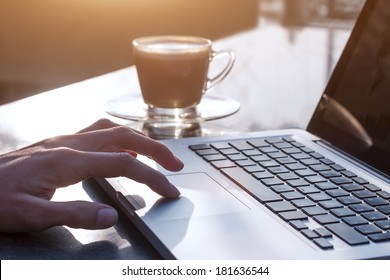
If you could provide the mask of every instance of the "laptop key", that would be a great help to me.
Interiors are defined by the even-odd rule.
[[[291,172],[286,168],[282,166],[277,166],[279,167],[272,167],[268,168],[268,171],[274,174],[287,173]]]
[[[210,149],[212,148],[208,149],[204,149],[196,150],[196,153],[201,156],[211,155],[215,155],[220,153],[214,149]]]
[[[315,206],[315,203],[312,201],[308,199],[304,198],[305,199],[298,199],[291,202],[293,204],[297,207],[299,208],[310,207]]]
[[[317,164],[315,165],[310,165],[310,168],[315,171],[317,172],[326,171],[330,170],[330,167],[324,164]]]
[[[386,200],[382,198],[378,197],[374,197],[372,198],[368,198],[364,200],[365,202],[371,206],[376,207],[376,206],[389,205],[389,202]]]
[[[350,216],[354,216],[355,214],[355,212],[348,208],[334,208],[336,209],[331,209],[330,212],[335,216],[339,218]]]
[[[312,194],[308,194],[310,195],[306,196],[315,202],[318,202],[327,200],[331,200],[332,198],[326,194],[324,193],[314,193]]]
[[[359,184],[368,184],[369,182],[367,180],[360,177],[357,177],[353,178],[354,181]]]
[[[336,190],[327,190],[326,193],[327,194],[334,198],[346,196],[349,196],[349,193],[343,190],[339,189],[334,189]]]
[[[365,244],[369,243],[368,239],[365,236],[358,232],[353,228],[343,223],[336,223],[332,224],[329,224],[325,226],[326,228],[344,241],[350,245],[358,245]]]
[[[299,176],[298,176],[291,172],[287,173],[280,173],[276,175],[281,179],[286,181],[289,180],[299,179]]]
[[[377,210],[387,215],[390,215],[390,205],[383,205],[385,206],[381,206],[377,207]]]
[[[237,167],[222,169],[221,172],[228,177],[242,188],[247,191],[255,198],[259,200],[260,202],[264,203],[276,201],[281,201],[282,199],[281,197],[269,188],[264,185],[249,174]]]
[[[330,181],[338,185],[342,184],[346,184],[354,182],[349,178],[345,177],[334,177],[330,179]]]
[[[338,164],[335,164],[331,165],[332,168],[337,171],[342,171],[346,170],[344,167]]]
[[[376,221],[383,220],[387,219],[387,216],[380,212],[373,211],[371,212],[366,212],[361,214],[361,216],[370,221]]]
[[[321,170],[320,175],[326,178],[339,177],[342,175],[338,172],[333,170],[329,170],[327,171],[322,171]]]
[[[264,168],[268,168],[273,167],[280,166],[276,161],[272,160],[267,160],[269,161],[262,161],[257,163]]]
[[[311,155],[312,157],[317,159],[321,159],[325,158],[323,155],[317,152],[313,152],[315,153],[311,153]]]
[[[310,183],[318,183],[327,181],[326,179],[319,175],[314,175],[316,176],[311,176],[305,177],[305,180],[309,182]]]
[[[381,221],[376,221],[374,224],[384,230],[390,230],[390,220],[379,220]]]
[[[267,178],[265,179],[261,179],[262,183],[268,186],[280,185],[284,185],[284,182],[281,180],[277,178]]]
[[[342,184],[341,187],[342,188],[346,191],[351,192],[355,191],[359,191],[364,190],[364,187],[363,186],[356,183],[351,183],[347,184]]]
[[[321,183],[318,183],[314,184],[317,185],[315,186],[324,191],[326,190],[335,189],[339,188],[338,187],[338,186],[330,182],[325,182]]]
[[[293,192],[295,190],[289,186],[285,185],[275,185],[270,187],[274,192],[282,194],[283,193],[289,192]]]
[[[346,205],[359,204],[361,203],[361,200],[353,196],[345,196],[341,197],[338,197],[337,200],[342,203],[342,204],[348,206]]]
[[[317,174],[313,171],[309,169],[302,169],[300,170],[296,170],[295,173],[300,176],[303,177],[316,175]]]
[[[330,238],[332,237],[332,233],[326,229],[321,227],[322,228],[317,228],[313,230],[320,236],[324,238]]]
[[[344,217],[342,220],[347,224],[351,226],[356,226],[366,224],[368,224],[368,222],[367,220],[360,216],[347,216],[349,217]]]
[[[309,184],[308,182],[302,179],[293,179],[295,180],[290,180],[286,182],[293,187],[295,187],[308,186]]]
[[[226,148],[228,149],[224,149],[220,150],[221,154],[226,155],[240,154],[239,153],[239,151],[235,150],[237,149],[231,148]]]
[[[245,166],[244,169],[246,172],[251,173],[259,172],[263,172],[266,170],[258,165],[252,165],[250,166]]]
[[[222,160],[226,159],[226,157],[222,155],[218,154],[219,155],[208,155],[203,157],[206,161],[210,162],[213,161]]]
[[[293,211],[283,212],[279,213],[279,215],[282,219],[286,221],[301,220],[307,220],[308,218],[309,217],[305,214],[298,210],[297,211]]]
[[[314,243],[322,249],[325,250],[333,249],[333,245],[326,239],[321,237],[322,238],[315,238],[313,241]]]
[[[238,150],[242,151],[245,150],[249,150],[253,149],[253,147],[245,141],[239,140],[235,140],[237,141],[233,141],[229,143],[232,146]]]
[[[328,210],[336,208],[340,208],[344,205],[336,200],[326,200],[328,201],[323,201],[319,203],[320,206],[325,209]]]
[[[260,139],[252,139],[247,141],[250,145],[257,148],[262,147],[269,147],[270,145],[270,144],[266,142],[263,138],[258,138]]]
[[[376,193],[377,195],[387,200],[389,200],[390,198],[390,193],[386,191],[380,191]]]
[[[386,232],[384,233],[380,233],[369,235],[368,238],[374,242],[381,242],[390,241],[390,232]]]
[[[233,167],[236,166],[233,161],[227,160],[220,160],[218,161],[213,161],[212,160],[211,165],[214,167],[218,169],[227,168]]]
[[[382,191],[380,190],[382,189],[377,186],[373,184],[365,184],[364,187],[369,190],[373,192],[375,192]]]
[[[281,212],[292,211],[296,209],[297,208],[290,203],[286,201],[277,201],[279,202],[274,202],[266,203],[266,206],[272,211],[277,213]]]
[[[302,187],[297,187],[296,190],[305,195],[314,193],[318,193],[321,191],[314,186],[304,186]]]
[[[224,154],[228,157],[227,158],[233,161],[238,161],[247,160],[247,157],[241,154]]]
[[[377,196],[372,192],[367,190],[363,190],[361,191],[356,191],[352,192],[352,194],[361,199],[364,199]]]
[[[282,138],[278,137],[269,137],[265,139],[266,142],[272,144],[285,142],[284,141]]]
[[[358,176],[354,173],[348,170],[343,171],[341,173],[346,177],[351,178],[356,177]]]
[[[273,174],[270,173],[266,171],[261,171],[259,172],[255,172],[251,175],[255,178],[259,180],[268,178],[272,178],[274,177]]]
[[[327,213],[328,212],[324,209],[318,206],[314,206],[312,207],[307,207],[302,209],[302,211],[306,214],[310,216],[323,215]]]
[[[211,146],[216,149],[219,150],[224,149],[228,149],[232,147],[228,144],[230,143],[224,142],[214,142],[216,143],[211,143]]]
[[[301,199],[305,198],[305,196],[298,192],[294,191],[289,191],[291,192],[285,192],[280,195],[285,199],[290,201],[291,200]]]
[[[369,224],[365,225],[361,225],[356,227],[355,229],[361,233],[365,235],[373,234],[376,233],[380,233],[382,232],[381,229],[373,225]]]
[[[246,150],[242,151],[243,154],[249,157],[252,156],[259,155],[263,154],[258,150],[256,149],[252,149],[250,150]]]
[[[363,203],[358,203],[360,204],[353,204],[349,206],[352,210],[359,214],[360,213],[373,211],[376,210],[372,207],[368,205]]]
[[[308,227],[303,221],[299,220],[294,220],[289,223],[293,228],[295,228],[297,230],[301,230],[308,229]]]
[[[309,229],[305,229],[301,231],[302,234],[309,239],[319,238],[319,235],[315,232]]]
[[[194,145],[190,145],[189,148],[194,151],[205,149],[209,149],[210,147],[210,145],[206,144],[196,144]]]
[[[320,159],[321,162],[327,165],[331,165],[335,164],[333,161],[327,158],[323,158],[325,159]]]
[[[322,215],[318,215],[313,217],[314,220],[320,224],[323,225],[335,223],[339,223],[340,220],[331,214],[326,214]]]
[[[277,158],[276,161],[283,165],[286,164],[296,163],[297,161],[294,159],[290,157],[286,157],[284,158]]]

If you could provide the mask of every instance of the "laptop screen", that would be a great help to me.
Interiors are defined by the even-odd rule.
[[[377,169],[388,176],[390,175],[390,0],[368,0],[363,8],[344,51],[333,73],[328,85],[307,130],[328,141],[334,146]]]

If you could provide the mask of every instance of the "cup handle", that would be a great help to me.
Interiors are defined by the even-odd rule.
[[[210,64],[215,58],[226,55],[230,56],[228,62],[223,70],[213,78],[207,78],[207,81],[205,86],[204,93],[205,93],[216,86],[219,83],[228,75],[232,68],[234,64],[235,60],[235,54],[233,51],[229,50],[220,50],[218,51],[212,51],[211,57],[210,60]]]

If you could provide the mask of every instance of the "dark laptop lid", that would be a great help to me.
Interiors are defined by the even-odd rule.
[[[364,6],[342,55],[334,71],[323,96],[308,126],[308,130],[326,140],[334,146],[382,172],[389,178],[390,172],[390,0],[367,0]]]

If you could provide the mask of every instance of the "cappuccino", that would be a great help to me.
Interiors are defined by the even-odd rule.
[[[165,37],[146,37],[142,39],[134,41],[133,54],[143,98],[145,103],[150,107],[169,108],[180,108],[193,107],[199,103],[206,88],[207,76],[211,52],[211,42],[206,39],[194,37],[183,37],[185,36],[171,37],[167,36]]]

